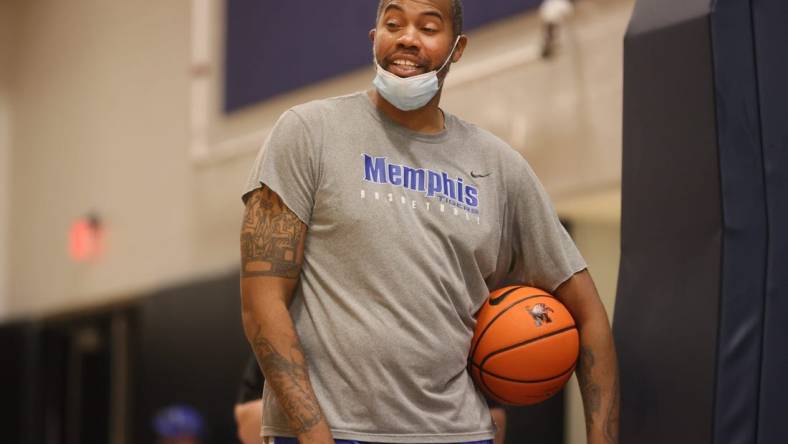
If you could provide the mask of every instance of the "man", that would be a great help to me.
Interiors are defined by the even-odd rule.
[[[459,61],[469,40],[462,33],[462,6],[460,0],[382,0],[375,29],[370,32],[377,69],[372,91],[303,104],[282,114],[253,167],[244,197],[246,211],[241,234],[242,270],[241,279],[244,329],[265,377],[263,434],[278,443],[387,442],[420,443],[490,442],[495,431],[486,402],[466,371],[467,354],[475,323],[474,315],[493,289],[520,281],[553,292],[571,310],[580,330],[581,359],[577,369],[585,404],[589,444],[617,442],[618,396],[615,355],[608,320],[582,258],[558,220],[547,197],[525,160],[498,138],[439,109],[441,86],[451,64]]]

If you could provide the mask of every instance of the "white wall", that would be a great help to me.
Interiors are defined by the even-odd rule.
[[[198,185],[186,153],[188,81],[188,1],[107,2],[100,0],[57,1],[42,0],[33,2],[18,2],[14,121],[14,146],[12,162],[11,250],[14,258],[10,265],[11,311],[24,312],[52,309],[119,296],[170,281],[200,275],[206,267],[194,259],[200,232]],[[67,232],[72,221],[93,209],[103,216],[108,226],[108,252],[102,260],[94,264],[74,264],[67,257]]]
[[[11,194],[9,189],[10,183],[9,175],[10,171],[11,118],[10,73],[11,52],[13,41],[13,12],[10,2],[0,2],[0,319],[6,314],[9,296],[8,291],[8,265],[9,199]]]

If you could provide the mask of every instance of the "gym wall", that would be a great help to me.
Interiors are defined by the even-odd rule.
[[[16,46],[9,66],[14,80],[13,147],[9,170],[9,254],[7,311],[0,316],[51,312],[152,292],[159,288],[219,275],[238,262],[237,231],[243,214],[239,194],[266,129],[283,110],[296,103],[369,87],[371,70],[362,71],[286,94],[212,123],[208,137],[210,156],[205,162],[192,157],[192,63],[191,6],[198,2],[111,2],[38,0],[10,2]],[[522,57],[526,44],[538,44],[541,28],[534,14],[514,16],[473,32],[473,43],[451,75],[468,79],[458,86],[447,85],[445,108],[496,133],[526,155],[557,203],[564,198],[581,196],[591,190],[617,188],[620,172],[621,50],[620,41],[632,2],[628,0],[579,4],[577,19],[558,56],[549,63],[506,63],[508,56]],[[72,222],[90,211],[96,211],[107,225],[106,254],[96,263],[74,263],[67,256],[67,232]],[[247,131],[264,131],[240,151],[223,152],[224,141],[250,135]],[[217,89],[221,84],[221,68],[214,59],[209,71]],[[211,47],[222,47],[221,31],[211,35]],[[213,110],[221,114],[220,100]]]

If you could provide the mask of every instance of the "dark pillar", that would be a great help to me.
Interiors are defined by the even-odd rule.
[[[785,441],[785,433],[779,433],[788,411],[788,391],[778,378],[788,372],[788,242],[788,130],[785,123],[788,112],[788,52],[788,4],[778,0],[639,0],[625,39],[624,131],[622,227],[622,255],[614,331],[620,357],[622,381],[622,442],[655,443],[776,443]]]

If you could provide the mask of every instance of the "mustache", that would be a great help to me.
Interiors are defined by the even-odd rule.
[[[430,70],[434,70],[436,68],[431,67],[429,60],[423,58],[411,53],[395,52],[394,53],[381,57],[380,60],[376,59],[373,53],[373,62],[380,64],[384,69],[388,68],[397,58],[405,58],[412,61],[417,64],[419,68]]]

